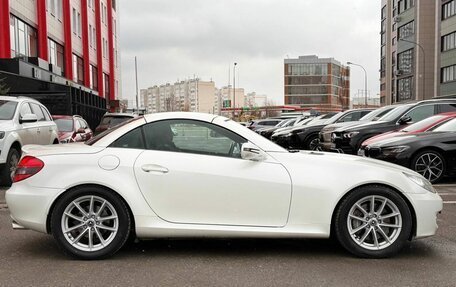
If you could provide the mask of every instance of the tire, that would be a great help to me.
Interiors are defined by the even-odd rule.
[[[129,237],[131,226],[131,221],[128,209],[124,203],[117,194],[109,190],[99,187],[85,186],[87,187],[80,187],[67,191],[57,202],[52,212],[51,219],[51,232],[60,247],[66,254],[76,258],[88,260],[101,259],[109,257],[116,253],[125,243]],[[92,211],[89,205],[93,206]],[[69,232],[63,232],[64,229]]]
[[[11,186],[12,184],[12,178],[19,162],[20,158],[20,152],[16,149],[12,147],[9,151],[7,156],[7,160],[1,171],[1,177],[0,175],[1,180],[0,185],[5,186]]]
[[[410,237],[412,230],[412,217],[410,209],[404,199],[392,189],[382,186],[366,186],[357,189],[350,193],[341,203],[336,211],[334,223],[334,229],[338,240],[343,247],[356,256],[367,258],[386,258],[394,255],[399,252]],[[374,200],[374,212],[370,209]],[[365,211],[363,212],[360,207]]]
[[[305,144],[305,148],[308,150],[317,151],[321,151],[319,136],[318,134],[316,135],[312,135],[308,137]]]
[[[445,160],[441,153],[434,150],[424,150],[415,155],[413,158],[410,168],[415,171],[422,175],[432,183],[438,182],[445,176],[446,172],[446,165]]]

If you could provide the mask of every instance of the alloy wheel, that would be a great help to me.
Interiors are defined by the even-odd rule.
[[[17,153],[12,153],[10,157],[9,164],[9,169],[11,178],[13,178],[15,174],[19,161],[19,157]]]
[[[62,214],[61,223],[61,229],[65,239],[71,245],[79,250],[91,252],[101,250],[110,244],[115,238],[119,228],[119,217],[113,205],[109,202],[101,197],[88,195],[79,197],[69,203]]]
[[[372,195],[364,197],[356,202],[350,209],[347,219],[347,226],[351,238],[356,244],[365,249],[372,250],[379,250],[384,249],[392,245],[401,233],[402,225],[402,216],[400,211],[396,204],[388,198],[376,195]]]
[[[444,169],[444,164],[443,160],[440,156],[432,152],[428,152],[423,154],[418,157],[415,163],[414,170],[420,174],[431,182],[435,182],[442,176]]]
[[[320,142],[319,138],[314,138],[316,139],[311,140],[309,144],[309,149],[313,151],[321,151],[320,144]]]

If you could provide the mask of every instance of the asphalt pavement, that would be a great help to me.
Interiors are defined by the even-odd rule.
[[[436,185],[445,202],[443,212],[439,218],[439,229],[436,236],[411,242],[395,258],[376,260],[355,258],[342,249],[338,244],[330,240],[250,239],[226,240],[156,240],[129,244],[112,258],[100,261],[81,261],[68,258],[59,249],[51,236],[27,230],[15,231],[11,228],[8,210],[4,202],[4,190],[0,190],[0,286],[456,286],[456,184]]]

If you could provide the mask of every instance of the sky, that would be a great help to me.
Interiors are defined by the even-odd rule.
[[[371,95],[379,94],[380,40],[380,9],[381,4],[379,0],[168,0],[123,0],[118,2],[120,37],[122,85],[122,98],[134,101],[136,93],[135,88],[134,57],[138,58],[138,81],[139,89],[196,77],[206,81],[214,80],[216,87],[226,86],[233,76],[232,72],[233,64],[237,62],[236,73],[236,86],[244,88],[246,93],[253,92],[268,96],[268,100],[283,105],[284,91],[283,67],[285,58],[297,58],[301,55],[315,55],[333,58],[344,64],[349,61],[364,66],[368,75],[368,89]],[[353,66],[351,70],[351,98],[364,88],[364,73],[361,68]],[[231,77],[227,76],[231,68]]]

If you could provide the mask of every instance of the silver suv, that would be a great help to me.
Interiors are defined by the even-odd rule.
[[[0,96],[0,186],[11,185],[11,179],[20,158],[22,145],[31,144],[40,144],[44,145],[51,144],[59,144],[57,127],[45,106],[33,99],[24,97],[18,97]]]

